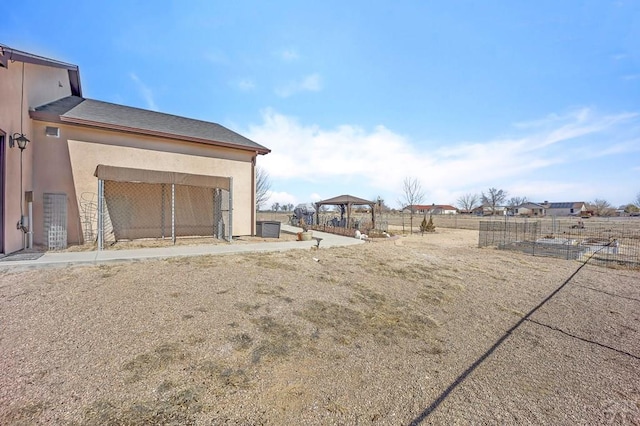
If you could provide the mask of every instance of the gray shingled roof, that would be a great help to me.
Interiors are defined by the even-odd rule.
[[[270,153],[269,149],[243,136],[215,123],[198,120],[147,110],[73,96],[70,96],[36,108],[31,113],[31,117],[36,120],[61,122],[101,127],[116,130],[155,135],[239,148],[253,150],[263,154]]]

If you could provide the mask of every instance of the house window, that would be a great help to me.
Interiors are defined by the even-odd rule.
[[[574,213],[574,209],[572,207],[570,210],[570,213],[574,214],[572,213]]]

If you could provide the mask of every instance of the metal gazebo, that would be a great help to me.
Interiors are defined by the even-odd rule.
[[[319,225],[319,211],[321,206],[326,205],[335,205],[340,206],[346,209],[347,219],[346,223],[348,228],[350,221],[350,211],[352,206],[358,206],[365,205],[371,207],[371,211],[373,226],[375,229],[375,207],[377,202],[364,199],[350,195],[340,195],[332,198],[316,202],[315,204],[316,212],[316,224]]]

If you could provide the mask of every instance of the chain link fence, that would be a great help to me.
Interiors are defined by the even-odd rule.
[[[525,222],[511,221],[479,221],[479,247],[495,247],[506,250],[516,250],[536,256],[544,256],[560,258],[571,260],[586,261],[590,259],[591,263],[609,267],[640,269],[640,231],[633,229],[617,228],[600,223],[592,225],[581,222],[553,220],[551,221],[529,221]]]
[[[83,216],[84,237],[94,237],[93,228],[95,223],[99,249],[112,246],[117,242],[146,239],[167,240],[175,242],[179,237],[209,237],[231,240],[231,207],[232,201],[228,190],[217,188],[161,183],[123,182],[119,181],[101,180],[102,193],[102,204],[99,193],[97,197],[87,196]],[[96,216],[91,209],[95,206],[97,213],[97,222],[92,222]]]

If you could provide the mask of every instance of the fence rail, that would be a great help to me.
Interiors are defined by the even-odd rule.
[[[590,259],[591,263],[609,267],[636,269],[640,268],[640,231],[636,230],[612,227],[605,224],[585,225],[581,222],[552,220],[554,221],[543,221],[516,222],[508,221],[480,221],[479,226],[479,247],[495,247],[506,250],[516,250],[536,256],[543,256],[561,258],[571,260],[586,261]]]

